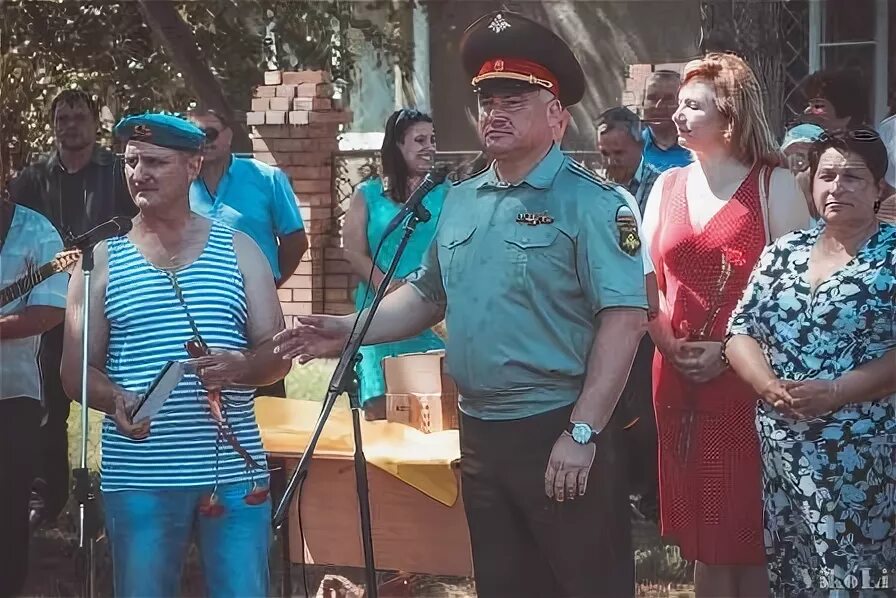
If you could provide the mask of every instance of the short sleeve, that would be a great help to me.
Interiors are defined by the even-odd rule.
[[[760,301],[763,297],[768,296],[770,283],[776,274],[772,271],[776,253],[779,251],[778,245],[774,244],[765,248],[752,272],[743,294],[732,314],[727,331],[729,335],[744,335],[759,339],[758,323],[761,313]]]
[[[63,243],[57,231],[47,219],[40,214],[32,213],[32,223],[29,227],[31,238],[40,239],[35,255],[37,262],[42,265],[52,261],[57,254],[63,249]],[[65,308],[69,275],[65,273],[58,273],[48,278],[33,288],[28,295],[26,302],[27,306],[44,306]]]
[[[641,253],[644,271],[645,275],[654,272],[654,265],[650,255],[649,244],[647,237],[643,232],[643,227],[641,219],[640,210],[635,197],[627,190],[621,187],[615,188],[623,196],[634,215],[638,229],[641,242]]]
[[[428,302],[445,307],[447,300],[438,259],[438,234],[436,234],[425,255],[421,266],[405,279]]]
[[[275,169],[273,180],[273,212],[275,233],[279,236],[289,235],[305,228],[298,208],[298,201],[292,189],[290,179],[281,169]]]
[[[576,265],[583,293],[589,302],[595,315],[606,308],[623,307],[647,308],[644,266],[642,255],[643,247],[630,254],[622,249],[621,236],[622,232],[617,224],[617,215],[621,209],[638,214],[637,206],[633,211],[624,196],[613,190],[603,190],[608,195],[600,201],[591,203],[589,209],[580,210],[579,228],[576,243]]]

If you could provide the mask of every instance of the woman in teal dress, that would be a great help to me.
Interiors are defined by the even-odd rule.
[[[383,241],[386,226],[399,211],[401,206],[431,168],[435,154],[435,139],[431,116],[413,109],[401,109],[388,118],[381,152],[383,177],[375,177],[358,184],[346,214],[343,235],[345,257],[361,281],[355,293],[355,306],[359,309],[369,306],[396,252],[403,229],[396,230]],[[385,415],[385,385],[382,364],[383,357],[442,349],[445,343],[431,329],[417,336],[397,342],[365,346],[361,348],[362,361],[357,367],[360,389],[360,398],[367,419],[383,419]],[[434,236],[448,185],[443,182],[424,197],[423,204],[431,214],[430,220],[417,226],[397,267],[390,292],[420,266]],[[373,263],[373,256],[382,240],[382,246]],[[366,284],[372,270],[372,288]]]

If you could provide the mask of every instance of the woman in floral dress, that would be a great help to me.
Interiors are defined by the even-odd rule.
[[[828,596],[829,590],[865,590],[864,596],[894,585],[889,577],[896,568],[896,353],[896,227],[876,220],[887,162],[886,148],[874,130],[856,129],[837,136],[826,135],[811,152],[812,196],[822,221],[815,228],[785,235],[763,253],[730,323],[725,353],[733,369],[761,396],[756,417],[762,460],[766,552],[773,591],[776,596]]]

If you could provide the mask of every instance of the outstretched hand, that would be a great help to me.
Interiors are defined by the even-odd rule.
[[[296,316],[294,327],[282,331],[273,337],[276,344],[274,352],[286,360],[297,359],[300,364],[305,364],[316,358],[337,356],[342,349],[350,333],[350,321],[340,316],[314,315],[307,316]]]

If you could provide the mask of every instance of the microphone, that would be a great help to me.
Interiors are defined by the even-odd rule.
[[[408,198],[397,215],[390,221],[386,228],[383,237],[387,236],[397,229],[408,215],[413,213],[420,222],[426,222],[430,220],[431,216],[430,212],[423,206],[422,201],[425,196],[433,189],[444,181],[450,171],[447,167],[434,169],[427,173],[421,182]]]
[[[125,217],[117,216],[108,221],[101,224],[71,240],[67,247],[71,248],[84,249],[90,248],[102,241],[114,237],[122,236],[128,233],[132,227],[132,221]]]

